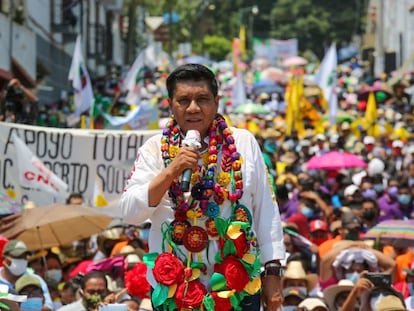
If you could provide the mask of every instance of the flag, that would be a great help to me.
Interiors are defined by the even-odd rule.
[[[138,55],[133,64],[129,70],[123,82],[122,91],[127,91],[127,94],[125,100],[127,104],[132,105],[139,105],[141,98],[141,92],[143,87],[145,68],[144,69],[145,61],[145,50]]]
[[[231,106],[233,109],[239,105],[246,103],[246,93],[243,78],[242,72],[240,71],[239,70],[236,77],[236,81],[232,89]]]
[[[332,43],[327,53],[325,54],[315,78],[315,81],[322,90],[324,98],[328,104],[329,122],[330,126],[334,126],[336,122],[336,118],[338,102],[336,91],[336,77],[337,57],[336,44]]]
[[[304,132],[303,114],[304,100],[305,100],[303,92],[304,92],[304,88],[303,73],[296,74],[292,72],[290,80],[288,85],[286,89],[285,97],[286,105],[286,134],[291,135],[294,128],[300,137]]]
[[[108,121],[108,128],[113,129],[126,129],[130,130],[143,129],[148,129],[150,121],[153,116],[154,112],[158,112],[158,106],[152,106],[147,100],[146,102],[137,107],[136,106],[128,112],[126,116],[113,116],[106,113],[102,113],[103,117]]]
[[[365,114],[364,118],[366,123],[367,128],[367,134],[370,136],[376,137],[380,134],[379,133],[377,122],[377,112],[375,96],[374,92],[370,92],[368,98]]]
[[[49,169],[44,164],[41,160],[37,158],[22,140],[14,133],[12,137],[16,152],[17,158],[18,176],[21,187],[47,192],[52,194],[56,197],[59,197],[65,199],[67,196],[68,185],[64,182]]]
[[[84,112],[91,109],[93,106],[94,98],[92,86],[90,78],[82,55],[81,41],[81,37],[82,36],[78,35],[76,43],[72,60],[71,66],[69,71],[68,80],[72,81],[72,86],[74,90],[74,103],[76,108],[74,114],[78,117]]]
[[[239,33],[240,47],[239,45],[241,57],[244,60],[246,60],[246,27],[243,23],[240,27]]]
[[[232,48],[232,53],[233,71],[235,75],[236,75],[239,69],[240,55],[240,39],[236,38],[233,39]]]
[[[108,202],[103,193],[102,188],[102,182],[99,181],[97,177],[96,179],[94,189],[93,200],[92,205],[96,207],[104,207],[108,206]]]

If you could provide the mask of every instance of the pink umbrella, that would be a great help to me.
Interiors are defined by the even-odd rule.
[[[287,58],[283,61],[283,65],[284,67],[299,66],[303,66],[307,64],[308,62],[305,58],[298,56],[293,56],[288,58]]]
[[[261,72],[261,80],[269,80],[278,83],[282,82],[285,78],[286,77],[285,73],[281,69],[274,67],[268,67]]]
[[[347,168],[360,167],[364,167],[367,165],[361,158],[354,154],[336,151],[332,151],[324,154],[312,157],[307,163],[307,169],[315,169],[334,170]]]

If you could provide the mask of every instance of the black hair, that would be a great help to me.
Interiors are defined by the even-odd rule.
[[[66,204],[70,204],[71,199],[74,198],[82,199],[83,201],[83,197],[82,194],[78,193],[71,193],[68,197],[66,201]]]
[[[375,206],[373,207],[378,210],[379,209],[378,204],[376,200],[371,198],[365,198],[364,199],[363,198],[361,202],[361,206],[365,203],[371,203]]]
[[[108,286],[107,280],[104,272],[100,271],[92,271],[84,275],[84,276],[81,281],[81,288],[84,289],[85,289],[85,285],[87,281],[91,279],[96,278],[104,280],[106,289]]]
[[[178,67],[172,72],[171,72],[166,81],[166,85],[168,93],[169,98],[171,99],[173,98],[176,86],[177,83],[187,81],[206,81],[215,98],[218,94],[218,83],[214,74],[210,69],[203,65],[197,64],[186,64]]]

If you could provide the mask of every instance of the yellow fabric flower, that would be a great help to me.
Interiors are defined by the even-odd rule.
[[[220,186],[225,187],[229,184],[231,180],[230,175],[229,173],[221,171],[221,172],[218,173],[217,181]]]
[[[198,182],[199,178],[199,172],[194,172],[193,174],[192,172],[191,179],[191,184],[194,185]]]
[[[170,145],[169,148],[169,152],[170,158],[175,158],[178,153],[179,149],[179,147],[178,146]]]
[[[208,166],[209,160],[209,153],[207,152],[203,154],[202,153],[202,158],[203,166],[206,167]]]

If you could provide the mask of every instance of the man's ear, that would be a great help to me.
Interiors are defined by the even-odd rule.
[[[82,288],[81,287],[78,291],[79,295],[82,297],[84,297],[84,292]]]

